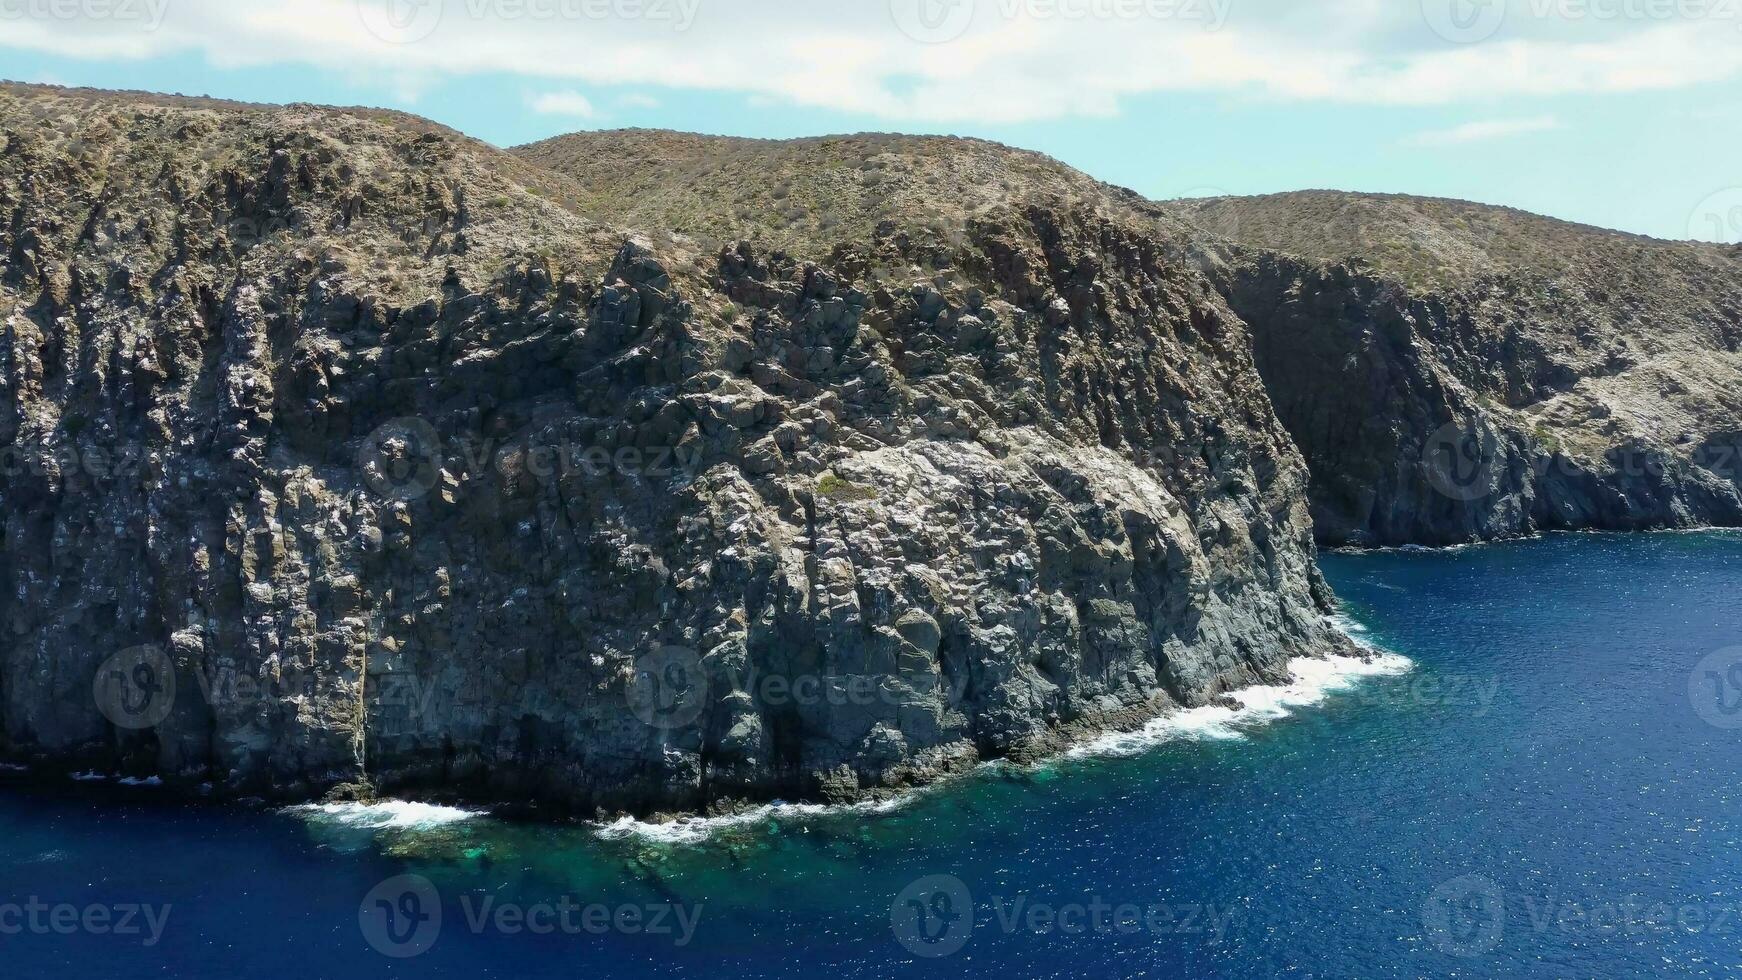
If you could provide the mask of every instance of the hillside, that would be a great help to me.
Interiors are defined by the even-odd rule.
[[[1607,288],[1596,297],[1602,303],[1612,294],[1638,293],[1659,303],[1673,295],[1700,296],[1730,296],[1713,287],[1735,271],[1742,249],[1700,243],[1672,242],[1548,218],[1511,208],[1418,196],[1306,191],[1261,196],[1194,199],[1166,202],[1165,208],[1181,220],[1212,234],[1251,247],[1333,263],[1356,257],[1380,274],[1418,288],[1454,288],[1486,278],[1508,275],[1586,281],[1594,288]]]
[[[1315,564],[1303,461],[1270,408],[1244,326],[1212,288],[1149,235],[1067,201],[991,209],[943,235],[891,226],[794,259],[763,243],[705,243],[690,222],[655,223],[673,167],[625,154],[604,189],[398,114],[14,87],[0,89],[0,552],[0,753],[48,774],[87,770],[160,777],[172,788],[222,799],[394,793],[550,805],[566,812],[698,810],[754,799],[860,800],[936,779],[987,758],[1029,758],[1287,673],[1291,658],[1347,651]],[[882,213],[868,203],[848,218],[862,229]]]
[[[1735,483],[1742,474],[1742,249],[1644,238],[1483,205],[1410,197],[1309,192],[1169,204],[1175,214],[1237,243],[1241,258],[1220,283],[1259,339],[1259,361],[1279,410],[1313,465],[1320,537],[1336,543],[1446,543],[1557,528],[1639,529],[1740,521]],[[1463,477],[1400,474],[1394,457],[1421,458],[1422,448],[1466,457]]]
[[[669,228],[719,241],[750,239],[808,255],[826,254],[840,243],[867,240],[881,222],[938,232],[941,238],[959,240],[969,221],[1025,204],[1086,209],[1108,218],[1139,212],[1152,222],[1151,234],[1165,228],[1183,237],[1190,229],[1134,194],[1109,187],[1044,155],[980,140],[883,134],[864,134],[779,141],[706,136],[665,131],[621,130],[571,134],[512,149],[515,155],[568,176],[585,189],[577,204],[582,210],[628,226]]]
[[[294,800],[387,792],[546,804],[572,812],[700,810],[756,799],[870,799],[996,758],[1028,759],[1286,674],[1291,658],[1345,651],[1314,544],[1442,544],[1549,530],[1742,524],[1742,327],[1734,251],[1632,238],[1475,205],[1352,198],[1295,239],[1265,224],[1325,198],[1154,204],[1027,152],[976,141],[862,135],[778,143],[640,132],[571,136],[507,152],[399,113],[0,85],[0,735],[0,757],[38,767],[156,775],[185,791]]]
[[[1739,522],[1737,420],[1742,418],[1742,254],[1734,248],[1650,240],[1500,208],[1434,199],[1324,192],[1157,203],[1093,180],[1045,157],[980,141],[917,137],[863,136],[776,142],[638,132],[576,134],[513,150],[525,159],[559,170],[588,188],[585,208],[628,223],[673,224],[709,237],[742,237],[816,257],[873,236],[878,224],[921,232],[948,250],[977,219],[1030,207],[1071,206],[1156,243],[1177,265],[1202,270],[1252,328],[1257,361],[1280,415],[1309,460],[1317,534],[1330,545],[1443,544],[1568,528],[1634,529]]]

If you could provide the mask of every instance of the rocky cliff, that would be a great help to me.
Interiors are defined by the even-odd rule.
[[[1288,659],[1340,650],[1315,562],[1305,463],[1270,405],[1247,327],[1160,225],[1103,207],[1092,183],[1036,158],[1025,164],[1060,181],[1043,192],[989,195],[943,226],[866,203],[842,229],[807,211],[800,236],[721,236],[657,214],[668,163],[613,158],[651,208],[632,216],[586,181],[403,115],[17,88],[0,91],[0,692],[0,755],[40,766],[147,774],[222,797],[308,798],[332,791],[432,793],[547,802],[581,811],[698,808],[737,798],[851,799],[929,780],[979,759],[1050,751],[1077,733],[1122,726],[1285,674]]]
[[[1202,270],[1250,329],[1257,363],[1279,416],[1306,457],[1312,476],[1310,497],[1319,540],[1334,545],[1452,544],[1563,529],[1629,530],[1742,524],[1742,248],[1654,240],[1557,221],[1510,209],[1414,197],[1318,192],[1158,204],[1088,178],[1045,157],[980,141],[870,135],[773,142],[638,131],[567,136],[517,149],[517,155],[575,178],[594,212],[720,238],[753,237],[803,251],[864,237],[880,220],[928,228],[942,241],[960,237],[981,212],[1005,202],[1064,202],[1155,241],[1176,263]]]
[[[1170,214],[1201,228],[1198,250],[1210,275],[1254,333],[1257,361],[1281,417],[1310,463],[1314,515],[1320,540],[1339,545],[1447,544],[1567,529],[1637,530],[1742,523],[1742,249],[1661,241],[1560,222],[1507,209],[1419,198],[1317,192],[1170,205]]]

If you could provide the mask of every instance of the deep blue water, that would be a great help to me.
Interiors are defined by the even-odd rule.
[[[1369,679],[1270,724],[1241,726],[1241,738],[1178,739],[1133,757],[1071,760],[1034,773],[993,772],[928,794],[895,813],[776,818],[724,830],[696,844],[601,838],[592,827],[526,827],[479,818],[424,830],[363,830],[330,818],[159,806],[143,788],[124,798],[40,797],[0,788],[0,934],[32,897],[82,915],[89,906],[169,905],[160,938],[35,929],[0,936],[0,971],[15,977],[638,977],[995,976],[999,977],[1356,976],[1706,977],[1742,972],[1742,713],[1742,672],[1719,652],[1742,644],[1742,536],[1571,536],[1449,553],[1327,555],[1324,567],[1371,639],[1414,660],[1410,673]],[[359,921],[360,903],[382,882],[408,873],[428,878],[444,920],[397,947],[371,900],[371,934],[394,952],[429,952],[397,960],[376,953]],[[602,933],[535,935],[467,921],[485,897],[520,908],[567,898],[576,906],[636,907],[643,922],[621,918]],[[692,937],[648,933],[645,916],[699,913]],[[382,894],[401,912],[421,912],[398,881]]]

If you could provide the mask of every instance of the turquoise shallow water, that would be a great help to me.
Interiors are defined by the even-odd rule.
[[[1409,673],[1370,677],[1268,720],[1205,719],[1139,754],[1067,760],[1037,772],[989,771],[883,814],[782,814],[674,842],[580,826],[534,827],[414,809],[319,815],[189,809],[153,804],[150,791],[86,787],[52,801],[0,787],[0,960],[12,976],[487,977],[989,976],[1012,977],[1337,976],[1720,976],[1742,971],[1742,648],[1742,570],[1742,536],[1572,536],[1453,552],[1325,556],[1325,569],[1370,639],[1415,661]],[[84,913],[133,905],[169,908],[157,938],[86,927]],[[82,917],[71,931],[28,926],[30,898]]]

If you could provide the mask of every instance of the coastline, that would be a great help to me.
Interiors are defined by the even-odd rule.
[[[1286,718],[1293,709],[1315,706],[1333,692],[1374,677],[1405,673],[1414,666],[1404,657],[1361,640],[1365,627],[1343,614],[1325,617],[1327,625],[1343,642],[1339,650],[1289,661],[1289,683],[1255,684],[1227,692],[1205,705],[1186,708],[1159,692],[1144,703],[1075,719],[996,758],[983,758],[969,746],[945,746],[926,766],[913,768],[909,784],[812,799],[718,800],[703,811],[597,812],[591,816],[537,803],[469,798],[459,794],[427,792],[345,799],[332,794],[317,799],[213,798],[209,784],[190,786],[156,776],[141,777],[10,761],[0,762],[0,784],[52,796],[90,795],[127,802],[146,801],[167,806],[264,809],[364,830],[421,829],[481,817],[552,824],[584,822],[605,839],[638,838],[677,844],[702,841],[721,829],[789,817],[811,818],[846,813],[878,814],[901,809],[920,797],[985,772],[1011,767],[1036,770],[1091,758],[1136,756],[1171,741],[1239,738],[1241,729]]]
[[[1666,527],[1631,530],[1623,529],[1593,528],[1549,529],[1526,534],[1443,545],[1423,545],[1415,544],[1376,546],[1320,546],[1321,553],[1334,555],[1454,553],[1471,549],[1545,540],[1562,536],[1605,536],[1630,537],[1664,535],[1725,534],[1742,534],[1742,526],[1718,525],[1700,525],[1685,527]]]

